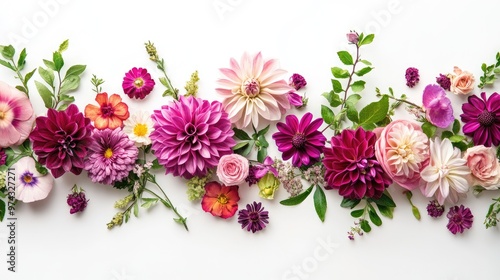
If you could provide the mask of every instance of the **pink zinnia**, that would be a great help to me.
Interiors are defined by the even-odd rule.
[[[129,71],[125,74],[122,85],[124,91],[130,98],[143,99],[154,89],[155,83],[151,76],[146,69],[142,68],[138,68],[134,67]]]
[[[288,115],[286,118],[286,123],[278,123],[277,126],[279,132],[274,133],[272,137],[276,142],[279,151],[282,152],[283,161],[292,158],[292,166],[299,167],[312,164],[318,161],[323,150],[327,138],[317,129],[322,125],[323,121],[320,117],[311,122],[313,115],[308,112],[302,118],[299,123],[298,118],[294,115]]]
[[[61,176],[66,172],[71,172],[77,175],[81,173],[84,166],[84,159],[87,154],[87,150],[90,146],[91,140],[92,127],[90,123],[90,119],[84,117],[76,105],[71,104],[65,111],[57,111],[53,109],[49,109],[47,113],[47,117],[41,116],[36,119],[36,126],[30,136],[33,145],[33,149],[40,163],[50,169],[53,176],[57,178]]]
[[[294,91],[281,76],[286,72],[278,68],[278,63],[275,59],[268,60],[264,60],[260,52],[256,56],[251,56],[246,53],[243,55],[239,63],[233,58],[230,59],[230,68],[221,68],[220,70],[225,77],[218,80],[218,84],[222,87],[215,89],[222,97],[223,108],[228,114],[231,121],[238,128],[243,129],[251,124],[257,128],[259,123],[280,120],[282,115],[290,108],[290,102],[287,94]]]
[[[463,114],[460,115],[461,119],[464,124],[463,129],[464,134],[473,138],[473,143],[476,145],[483,145],[488,147],[500,145],[500,95],[495,92],[487,98],[485,92],[481,92],[481,98],[475,95],[468,96],[468,102],[462,105]]]
[[[375,157],[375,143],[377,139],[375,133],[359,128],[356,130],[345,129],[338,135],[331,138],[331,148],[325,148],[324,153],[325,179],[327,183],[326,189],[338,189],[341,196],[351,199],[374,198],[380,198],[385,189],[393,182],[384,171]]]
[[[160,164],[165,166],[167,174],[172,172],[174,176],[181,176],[188,179],[194,176],[204,176],[209,169],[217,166],[220,158],[224,155],[233,153],[232,148],[236,143],[232,137],[234,134],[227,113],[222,110],[222,104],[217,101],[209,102],[199,98],[181,96],[179,100],[165,105],[159,110],[155,110],[153,115],[154,129],[150,136],[152,143],[152,149]]]
[[[123,132],[121,128],[115,128],[114,130],[108,129],[102,130],[94,129],[93,136],[93,142],[89,147],[89,153],[85,163],[85,170],[87,170],[90,178],[94,182],[111,185],[122,180],[127,177],[130,171],[134,168],[136,160],[138,156],[138,149],[135,145],[134,141],[130,140],[127,135]]]
[[[27,139],[33,127],[35,117],[32,105],[28,97],[22,92],[0,81],[0,147],[6,148],[15,145],[19,145]]]

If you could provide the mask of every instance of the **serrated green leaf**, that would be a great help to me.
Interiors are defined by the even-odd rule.
[[[335,116],[335,115],[332,110],[328,107],[324,105],[321,105],[321,115],[323,119],[326,124],[332,124],[334,120]]]
[[[53,55],[53,61],[55,69],[54,70],[58,72],[61,70],[64,65],[64,61],[62,56],[60,52],[54,52]]]
[[[81,75],[85,70],[86,69],[86,65],[72,65],[67,71],[65,75],[65,79],[69,76],[73,76],[71,75],[77,76]]]
[[[242,140],[252,140],[252,138],[243,130],[237,128],[233,128],[234,133],[235,133],[234,135],[237,139]]]
[[[394,208],[392,207],[388,207],[381,205],[377,205],[377,207],[382,215],[388,218],[392,219],[393,217]]]
[[[389,100],[388,96],[384,95],[379,101],[373,102],[369,104],[365,107],[359,112],[359,119],[360,125],[368,125],[376,123],[382,121],[387,115],[389,108]]]
[[[53,70],[53,71],[57,71],[55,66],[54,62],[47,60],[43,59],[43,61],[46,66],[47,67]]]
[[[342,69],[338,67],[332,67],[331,70],[332,73],[335,78],[342,79],[348,78],[350,75],[348,71],[349,70]]]
[[[372,223],[377,226],[381,226],[382,225],[382,221],[380,217],[378,215],[375,210],[369,210],[369,217]]]
[[[24,67],[26,62],[25,60],[27,55],[26,50],[24,47],[20,54],[18,60],[17,64],[18,70],[22,70]]]
[[[314,200],[314,204],[316,212],[321,221],[324,222],[327,208],[327,202],[325,194],[323,190],[320,186],[316,186],[316,189],[313,196]]]
[[[331,107],[335,107],[333,108],[340,106],[342,103],[342,101],[339,95],[332,90],[333,91],[327,92],[322,94],[328,101]]]
[[[6,206],[5,202],[1,199],[0,200],[0,222],[2,222],[5,216],[6,212]]]
[[[315,185],[310,186],[310,187],[300,194],[294,197],[293,197],[280,201],[280,204],[284,205],[289,206],[297,205],[304,201],[309,195],[311,193],[314,186]]]
[[[68,39],[64,41],[60,44],[58,52],[62,53],[63,51],[67,50],[67,49],[69,45],[69,41]]]
[[[65,94],[61,94],[59,97],[60,102],[61,101],[68,102],[74,102],[75,100],[74,96],[70,96]]]
[[[342,85],[339,81],[335,79],[331,79],[333,91],[336,93],[339,93],[343,91]]]
[[[352,209],[353,208],[359,204],[361,200],[353,199],[343,198],[341,203],[340,206],[344,208],[348,208]]]
[[[427,121],[425,121],[422,125],[421,127],[423,131],[426,135],[428,138],[432,138],[435,134],[437,130],[437,127],[429,122]]]
[[[364,90],[365,86],[365,81],[359,80],[360,81],[355,81],[355,82],[351,84],[351,87],[352,91],[357,93],[358,92],[362,92],[360,91]]]
[[[12,60],[15,54],[15,50],[13,46],[11,45],[7,45],[9,46],[3,46],[3,49],[1,51],[3,57],[8,60]]]
[[[61,85],[60,92],[62,94],[72,91],[78,88],[80,84],[80,77],[78,76],[72,75],[65,78]]]
[[[44,102],[46,108],[52,108],[53,104],[53,93],[43,84],[37,81],[35,81],[35,84],[38,91],[41,97]]]
[[[53,88],[54,88],[54,82],[55,76],[53,70],[49,69],[45,69],[39,66],[38,71],[39,74],[46,83]]]
[[[369,233],[371,230],[371,226],[370,226],[368,221],[366,220],[361,220],[360,222],[360,226],[363,231],[367,233]]]
[[[371,66],[373,64],[367,60],[359,60],[360,62],[368,66]]]
[[[360,218],[364,213],[364,209],[360,209],[356,210],[351,211],[351,213],[350,213],[352,217],[356,218]]]
[[[359,46],[371,44],[374,39],[375,35],[373,34],[369,34],[367,35],[359,42]]]
[[[348,65],[353,65],[353,59],[350,53],[346,51],[340,51],[338,52],[337,53],[339,58],[343,64]]]
[[[362,76],[363,76],[368,73],[374,68],[371,67],[365,67],[361,69],[360,70],[355,72],[356,75],[361,77]]]

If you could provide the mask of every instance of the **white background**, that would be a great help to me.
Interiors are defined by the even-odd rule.
[[[199,96],[211,100],[218,99],[214,90],[219,68],[228,66],[230,57],[239,58],[243,52],[262,52],[265,58],[278,58],[284,70],[301,74],[309,81],[306,90],[311,102],[305,110],[289,112],[301,115],[308,110],[319,118],[321,104],[327,104],[320,94],[331,89],[330,67],[341,65],[335,54],[341,49],[354,50],[345,41],[345,33],[351,29],[376,34],[375,42],[362,50],[362,57],[373,62],[376,69],[366,76],[363,104],[375,99],[375,86],[385,91],[392,86],[398,95],[406,93],[413,102],[420,103],[423,88],[434,81],[439,73],[450,73],[456,65],[479,76],[481,62],[492,63],[500,45],[497,27],[498,4],[491,1],[404,1],[400,0],[356,1],[266,1],[262,0],[118,1],[3,0],[0,21],[0,45],[13,44],[19,49],[28,48],[28,70],[41,66],[42,58],[49,58],[63,40],[70,39],[70,48],[63,54],[67,64],[87,64],[80,89],[73,94],[81,110],[96,97],[90,83],[91,73],[105,79],[104,90],[121,94],[132,112],[140,108],[152,111],[169,99],[160,97],[163,89],[159,82],[151,95],[142,101],[133,101],[123,94],[120,84],[125,72],[135,66],[148,68],[156,79],[160,75],[144,51],[143,43],[148,40],[154,42],[167,65],[167,71],[174,85],[181,90],[193,71],[198,69],[201,80]],[[475,216],[473,228],[462,235],[453,236],[446,228],[447,218],[435,220],[426,215],[427,200],[415,191],[414,201],[422,213],[422,221],[415,220],[400,187],[392,186],[390,190],[397,204],[393,220],[383,218],[383,225],[353,242],[348,240],[347,232],[355,220],[339,204],[341,200],[335,190],[326,192],[329,205],[324,224],[316,217],[311,197],[297,207],[284,207],[278,202],[288,196],[282,188],[274,201],[262,201],[256,187],[240,186],[240,207],[255,200],[261,201],[270,213],[270,226],[256,235],[241,230],[236,218],[224,221],[203,212],[199,204],[187,201],[185,180],[159,175],[160,181],[173,202],[188,217],[189,233],[173,222],[173,213],[159,205],[149,211],[141,211],[139,218],[109,232],[105,226],[115,213],[114,202],[126,194],[109,186],[92,184],[86,176],[67,174],[57,180],[53,190],[47,199],[37,203],[18,205],[16,212],[18,219],[18,261],[16,274],[7,271],[6,255],[8,230],[5,222],[0,225],[0,279],[103,279],[107,280],[160,279],[184,280],[191,279],[348,279],[445,279],[454,280],[498,278],[496,269],[500,255],[500,236],[497,228],[486,230],[482,224],[491,198],[500,196],[498,190],[475,197],[471,194],[463,203],[471,208]],[[85,188],[90,202],[84,213],[70,216],[66,197],[74,183]],[[411,90],[405,86],[404,71],[411,66],[420,68],[421,82]],[[31,80],[32,101],[38,115],[46,113]],[[455,105],[455,117],[459,116],[465,97],[449,95]],[[0,79],[11,84],[17,84],[11,72],[1,68]],[[402,108],[397,115],[409,118]],[[278,155],[272,141],[272,155]]]

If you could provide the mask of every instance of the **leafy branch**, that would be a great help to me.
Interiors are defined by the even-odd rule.
[[[477,86],[482,89],[487,85],[492,85],[496,79],[497,79],[495,75],[499,75],[500,73],[500,53],[499,51],[496,55],[496,63],[489,65],[485,63],[482,64],[481,69],[483,71],[483,75],[480,78],[480,82]]]
[[[17,89],[25,93],[29,98],[29,93],[28,82],[32,77],[36,69],[29,72],[24,76],[21,72],[24,68],[26,64],[27,53],[25,48],[22,50],[16,62],[14,58],[16,52],[14,47],[12,45],[6,46],[0,46],[0,51],[2,55],[5,60],[0,59],[0,65],[2,65],[16,73],[16,77],[21,81],[22,85],[15,86]]]
[[[156,63],[158,69],[163,73],[164,77],[160,77],[159,80],[162,84],[163,85],[167,88],[163,94],[164,98],[166,96],[171,96],[176,100],[180,99],[178,95],[179,91],[177,88],[174,88],[166,72],[166,68],[164,59],[159,57],[156,48],[153,43],[152,44],[149,40],[145,45],[146,50],[149,55],[151,60]]]
[[[251,137],[243,130],[236,128],[232,128],[235,133],[234,137],[240,141],[233,148],[234,152],[243,156],[248,156],[254,147],[257,149],[257,160],[262,164],[267,156],[267,148],[270,146],[265,137],[265,134],[269,131],[270,126],[268,125],[263,129],[257,132],[254,126],[253,129],[254,132]]]

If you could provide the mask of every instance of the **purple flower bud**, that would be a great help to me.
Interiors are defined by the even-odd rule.
[[[73,193],[68,195],[67,200],[67,204],[71,207],[70,211],[70,215],[75,213],[84,211],[87,205],[88,200],[87,200],[84,192],[82,191],[79,192],[73,191]]]
[[[288,99],[291,105],[292,105],[298,108],[304,106],[302,96],[292,91],[291,90],[288,94]]]
[[[439,77],[436,77],[436,83],[440,85],[443,89],[448,90],[450,90],[451,82],[450,78],[447,76],[442,74],[441,73]]]
[[[347,32],[346,36],[349,43],[353,44],[357,44],[359,41],[359,36],[357,32],[352,31],[348,33]]]
[[[411,67],[406,70],[406,72],[405,77],[407,82],[406,85],[411,88],[415,86],[419,81],[419,72],[417,68]]]
[[[289,79],[289,85],[293,87],[295,90],[299,90],[301,88],[306,86],[307,84],[306,80],[305,79],[302,75],[294,73]]]

